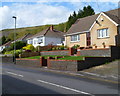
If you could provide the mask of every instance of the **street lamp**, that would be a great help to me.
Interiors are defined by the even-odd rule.
[[[14,52],[13,61],[15,65],[16,63],[16,59],[15,55],[16,51],[15,53],[16,49],[16,43],[15,45],[16,39],[16,20],[17,18],[15,16],[11,17],[15,19],[15,23],[14,36]]]

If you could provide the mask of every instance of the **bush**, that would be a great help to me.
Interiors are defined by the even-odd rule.
[[[81,46],[79,45],[75,45],[71,48],[77,49],[77,48]]]
[[[26,43],[22,41],[17,41],[14,43],[11,43],[9,48],[6,49],[7,51],[14,50],[14,45],[15,43],[16,50],[19,49],[20,49],[25,46],[26,46]]]
[[[22,50],[16,50],[15,53],[15,57],[19,57],[19,54],[23,53],[22,52]],[[3,54],[10,54],[14,55],[14,50],[10,50],[12,51],[7,51]]]
[[[28,46],[23,47],[24,50],[28,50],[33,51],[35,50],[34,46],[31,44],[26,45]]]

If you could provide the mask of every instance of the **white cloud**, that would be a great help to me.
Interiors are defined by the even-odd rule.
[[[12,13],[9,8],[10,7],[4,6],[2,7],[0,7],[0,18],[3,18],[1,19],[0,20],[0,25],[1,23],[0,29],[2,29],[2,27],[5,28],[9,28],[7,27],[12,26],[13,21],[12,20]]]
[[[9,6],[6,6],[0,7],[0,18],[2,17],[2,21],[0,19],[0,23],[2,22],[2,26],[4,29],[7,28],[13,28],[14,26],[14,19],[13,21],[12,17],[14,14],[17,18],[17,27],[24,27],[33,26],[49,24],[56,24],[61,23],[67,21],[68,18],[70,13],[72,12],[67,8],[63,6],[55,6],[44,4],[40,3],[42,4],[29,4],[19,3],[15,3],[17,4],[12,4],[14,5],[7,7]]]

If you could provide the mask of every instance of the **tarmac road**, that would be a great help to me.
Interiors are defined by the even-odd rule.
[[[43,71],[21,67],[15,65],[11,65],[7,66],[8,65],[3,64],[2,69],[2,94],[80,94],[84,96],[86,95],[89,96],[96,96],[96,94],[101,94],[100,96],[104,96],[103,94],[108,94],[112,96],[118,96],[118,86],[117,84],[101,81],[94,80],[85,78],[72,76],[64,74],[60,74],[56,73]]]

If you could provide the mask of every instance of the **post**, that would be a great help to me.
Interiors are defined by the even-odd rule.
[[[16,63],[16,57],[15,55],[16,51],[15,53],[16,49],[16,43],[15,45],[16,41],[16,17],[15,16],[11,17],[15,19],[15,23],[14,34],[14,52],[13,61],[15,65]]]

